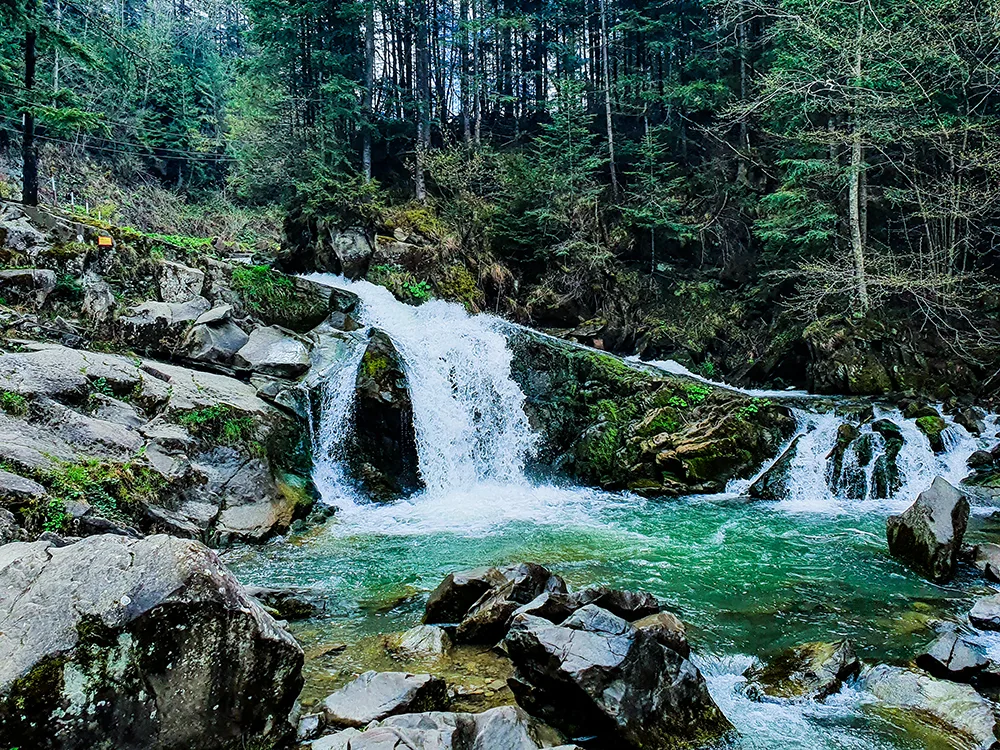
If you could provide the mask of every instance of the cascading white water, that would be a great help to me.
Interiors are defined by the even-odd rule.
[[[833,409],[804,408],[803,404],[822,398],[800,391],[770,391],[743,389],[703,377],[672,360],[643,363],[669,373],[685,376],[754,397],[787,401],[797,421],[797,443],[790,470],[786,498],[777,504],[780,509],[793,511],[838,512],[859,503],[884,505],[893,510],[908,506],[938,475],[955,485],[969,474],[967,460],[975,450],[994,446],[998,420],[997,415],[989,415],[985,421],[986,428],[982,438],[977,438],[946,415],[947,427],[942,435],[946,450],[939,454],[934,453],[927,437],[919,430],[914,419],[905,419],[898,409],[874,407],[874,418],[859,427],[860,436],[869,436],[873,450],[872,458],[862,466],[855,443],[845,451],[842,478],[849,479],[852,474],[857,481],[834,482],[830,474],[829,457],[837,442],[838,428],[847,420]],[[877,460],[885,448],[884,438],[872,430],[872,422],[885,418],[900,427],[904,443],[896,459],[901,484],[890,498],[880,499],[873,496],[873,481]],[[768,468],[763,466],[758,475],[750,480],[734,480],[726,490],[740,495]],[[861,496],[854,496],[860,486]]]
[[[525,483],[524,466],[535,440],[523,408],[524,394],[510,376],[512,355],[498,320],[487,315],[471,316],[458,304],[434,300],[417,307],[399,303],[387,289],[364,281],[351,281],[330,274],[312,274],[308,278],[319,283],[346,289],[359,296],[362,308],[357,313],[363,326],[385,330],[402,357],[412,402],[420,475],[430,496],[487,482],[505,486]],[[336,462],[353,396],[354,375],[364,347],[354,363],[346,360],[343,372],[330,373],[329,378],[339,381],[327,385],[322,419],[320,461],[326,464]],[[337,479],[341,469],[322,465],[321,475]]]

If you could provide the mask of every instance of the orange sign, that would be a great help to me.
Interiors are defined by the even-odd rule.
[[[113,246],[113,239],[109,236],[98,236],[98,245],[101,247],[109,247]]]

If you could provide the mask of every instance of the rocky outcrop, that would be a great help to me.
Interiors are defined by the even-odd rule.
[[[49,542],[17,543],[0,546],[0,743],[5,747],[87,748],[218,748],[231,743],[274,742],[291,730],[288,718],[301,686],[302,649],[243,590],[212,552],[198,543],[158,535],[139,540],[105,534],[60,547]]]
[[[42,307],[51,293],[55,290],[57,281],[56,274],[50,270],[28,269],[0,270],[0,298],[4,299],[7,304],[24,304],[37,309]]]
[[[186,302],[196,298],[202,296],[205,285],[205,273],[198,269],[187,266],[183,264],[169,261],[162,261],[157,268],[157,279],[159,287],[160,300],[167,303],[177,303]]]
[[[611,489],[627,489],[647,495],[671,495],[721,491],[731,478],[752,476],[767,459],[774,457],[795,428],[788,410],[771,402],[636,364],[629,364],[616,357],[518,328],[508,333],[513,351],[512,375],[526,395],[525,408],[532,426],[542,434],[541,460],[567,468],[577,479]]]
[[[150,361],[39,344],[28,351],[0,354],[0,389],[23,407],[15,413],[0,412],[0,459],[17,472],[18,482],[8,481],[0,500],[30,528],[94,534],[84,528],[95,516],[144,531],[163,531],[218,543],[235,540],[260,541],[284,530],[313,503],[305,480],[310,466],[303,445],[305,424],[258,398],[254,387],[233,378]]]
[[[916,665],[936,677],[954,681],[969,682],[982,673],[989,663],[981,649],[959,633],[953,631],[943,634],[932,643],[915,659]]]
[[[222,305],[214,308],[198,317],[181,344],[180,351],[188,359],[201,363],[222,365],[226,366],[231,364],[236,354],[248,343],[249,337],[232,319],[232,306]]]
[[[1000,631],[1000,593],[995,595],[984,597],[977,600],[968,615],[970,623],[974,626],[983,630]]]
[[[822,700],[839,691],[844,682],[860,673],[861,664],[850,641],[843,640],[835,642],[816,642],[799,645],[780,653],[762,666],[753,666],[744,674],[747,678],[747,694],[755,699],[772,698]]]
[[[728,732],[732,727],[710,697],[703,677],[690,661],[657,640],[651,632],[639,628],[591,603],[577,611],[558,626],[543,618],[523,614],[516,616],[504,643],[517,669],[510,685],[520,706],[572,736],[593,736],[609,746],[624,748],[670,748],[699,747]]]
[[[970,507],[965,495],[938,476],[929,489],[921,493],[913,504],[903,514],[890,516],[887,522],[887,534],[890,553],[912,569],[931,580],[939,582],[950,579],[953,575],[968,522]]]
[[[441,623],[446,624],[457,624],[480,598],[490,590],[503,584],[506,580],[498,568],[486,567],[449,574],[430,595],[426,604],[423,622],[429,624]]]
[[[418,462],[411,396],[402,360],[388,335],[380,330],[374,329],[370,332],[367,348],[362,358],[356,377],[356,397],[354,413],[354,450],[351,459],[353,473],[362,480],[368,489],[379,499],[389,499],[422,486],[418,474]]]
[[[808,326],[801,334],[810,354],[806,372],[809,391],[817,393],[855,395],[876,395],[913,390],[941,397],[950,392],[975,392],[979,386],[975,370],[969,363],[953,356],[947,343],[923,327],[915,326],[908,320],[889,321],[883,316],[872,316],[859,320],[850,320],[839,317],[822,319]]]
[[[996,720],[989,702],[969,686],[937,679],[918,671],[879,664],[863,677],[863,686],[881,702],[875,706],[879,711],[886,714],[897,725],[913,724],[919,726],[921,735],[937,735],[942,746],[955,747],[971,750],[990,750],[997,744]]]
[[[318,739],[311,744],[311,750],[379,750],[383,748],[397,748],[409,750],[532,750],[557,747],[561,750],[573,750],[574,746],[564,745],[560,734],[517,707],[501,706],[477,714],[437,712],[405,714],[391,717],[367,727],[362,731],[349,729]]]
[[[327,697],[323,702],[324,721],[328,726],[347,727],[360,727],[396,714],[443,710],[447,702],[445,684],[442,679],[426,674],[414,674],[399,672],[379,672],[369,671],[361,675],[355,680]]]
[[[148,301],[133,307],[124,317],[117,321],[117,336],[120,342],[137,351],[151,353],[168,353],[180,349],[185,335],[199,317],[208,312],[211,306],[204,297],[196,297],[182,302],[169,302]]]

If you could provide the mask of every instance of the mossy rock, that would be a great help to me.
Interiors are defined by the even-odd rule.
[[[946,450],[942,434],[948,425],[942,417],[935,415],[928,415],[916,418],[916,425],[920,431],[924,433],[928,438],[932,449],[935,453],[942,453]]]

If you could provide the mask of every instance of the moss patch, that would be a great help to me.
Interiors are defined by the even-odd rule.
[[[258,427],[251,416],[241,413],[226,404],[221,404],[194,410],[181,414],[177,421],[199,437],[208,442],[234,447],[252,456],[263,457],[266,452],[261,440]]]

